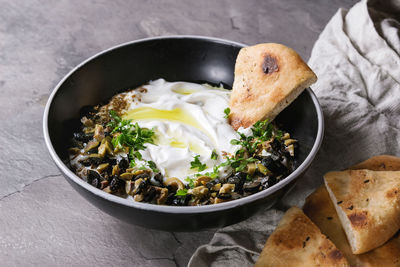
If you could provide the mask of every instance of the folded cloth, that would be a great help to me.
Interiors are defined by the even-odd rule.
[[[400,16],[400,2],[395,0],[379,1],[365,0],[356,4],[348,11],[341,9],[334,15],[314,45],[309,64],[320,79],[313,87],[323,109],[325,120],[325,135],[323,144],[308,172],[300,179],[292,192],[282,199],[277,208],[263,211],[243,222],[223,228],[217,231],[209,244],[198,247],[187,265],[192,267],[211,266],[253,266],[267,239],[278,223],[287,207],[294,205],[301,206],[305,198],[322,183],[322,175],[331,170],[340,170],[377,154],[390,154],[400,156],[400,23],[395,18]]]

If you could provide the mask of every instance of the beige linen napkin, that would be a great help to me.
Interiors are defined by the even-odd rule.
[[[223,228],[217,231],[209,244],[199,247],[192,257],[188,265],[192,267],[211,266],[253,266],[267,239],[279,221],[287,207],[294,205],[301,206],[304,202],[304,198],[322,183],[322,175],[329,170],[339,170],[377,154],[390,154],[400,156],[400,24],[398,20],[400,16],[400,1],[393,0],[383,1],[369,1],[365,0],[356,4],[348,11],[339,9],[326,26],[313,48],[309,64],[320,79],[312,88],[316,94],[323,109],[325,120],[325,136],[323,144],[308,172],[300,179],[292,192],[279,203],[278,208],[263,211],[243,222]]]

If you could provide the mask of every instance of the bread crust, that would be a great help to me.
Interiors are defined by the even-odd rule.
[[[375,156],[355,165],[349,168],[350,169],[354,170],[359,169],[366,169],[376,171],[400,171],[400,158],[395,156],[389,155],[378,155],[380,156]]]
[[[320,231],[302,211],[302,210],[296,207],[291,207],[285,214],[275,230],[268,239],[258,261],[255,265],[256,267],[267,266],[273,266],[275,267],[286,266],[349,266],[347,261],[343,255],[329,239],[324,235]]]
[[[322,233],[330,239],[345,256],[351,266],[377,267],[384,266],[400,266],[400,234],[398,233],[385,244],[367,253],[356,255],[352,253],[351,248],[348,242],[345,234],[342,228],[341,223],[324,184],[307,197],[303,209],[305,214],[318,226]]]
[[[400,171],[374,171],[364,169],[360,170],[348,170],[340,172],[332,172],[328,173],[324,176],[325,184],[338,214],[354,254],[361,254],[376,248],[382,245],[392,237],[400,228]]]
[[[241,49],[237,58],[235,68],[235,76],[230,103],[230,122],[233,128],[237,129],[241,126],[245,128],[249,127],[259,120],[269,119],[271,121],[287,106],[298,97],[303,90],[318,80],[314,73],[294,50],[283,45],[272,43],[265,43],[252,46]]]

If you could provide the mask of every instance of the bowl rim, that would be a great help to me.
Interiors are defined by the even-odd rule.
[[[247,47],[245,44],[220,38],[192,35],[170,35],[164,36],[152,37],[130,41],[120,44],[104,50],[90,57],[79,64],[68,73],[62,79],[54,88],[46,104],[43,116],[43,130],[45,142],[50,155],[60,170],[68,179],[96,196],[123,206],[147,211],[163,213],[182,214],[190,214],[214,212],[232,209],[262,199],[284,187],[298,177],[302,172],[308,168],[315,157],[321,145],[324,133],[324,119],[321,107],[317,98],[313,91],[309,87],[305,90],[310,95],[317,113],[318,126],[316,138],[310,152],[300,166],[286,178],[273,186],[251,195],[239,199],[217,204],[198,206],[174,206],[160,205],[138,202],[119,197],[105,192],[94,187],[83,180],[70,170],[63,162],[56,152],[51,141],[48,126],[48,119],[50,108],[57,93],[60,88],[71,75],[85,65],[96,58],[120,48],[134,44],[157,40],[170,39],[186,39],[203,40],[228,45],[232,45],[240,47]]]

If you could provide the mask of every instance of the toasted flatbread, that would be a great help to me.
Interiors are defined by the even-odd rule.
[[[338,215],[351,247],[353,253],[358,254],[366,252],[376,248],[382,245],[392,237],[400,228],[400,171],[372,171],[364,169],[362,170],[350,170],[339,172],[332,172],[328,173],[324,176],[325,184]]]
[[[360,163],[349,168],[350,169],[366,169],[376,171],[400,171],[400,158],[395,156],[387,155],[378,155],[380,156],[375,156]]]
[[[309,218],[304,214],[302,210],[296,207],[291,207],[285,214],[275,230],[268,239],[262,252],[254,267],[271,266],[278,267],[283,266],[287,267],[294,266],[298,267],[305,266],[349,266],[347,261],[343,255],[327,237],[321,233],[317,226],[313,224]]]
[[[346,236],[342,228],[341,223],[324,184],[309,196],[306,199],[303,209],[304,213],[311,219],[311,221],[317,225],[321,232],[329,238],[345,256],[349,262],[351,266],[355,266],[356,261],[356,257],[351,251],[350,246],[347,241]]]
[[[236,60],[235,71],[235,75],[232,92],[230,100],[230,122],[233,128],[237,129],[242,126],[245,128],[249,127],[259,120],[267,119],[272,120],[287,106],[300,95],[303,90],[316,82],[317,78],[315,74],[294,50],[283,45],[272,43],[267,43],[248,47],[241,49]]]
[[[313,223],[317,225],[323,234],[327,236],[337,247],[344,255],[352,267],[353,266],[377,267],[382,266],[400,266],[400,237],[399,233],[393,238],[380,247],[366,253],[357,255],[353,254],[342,227],[338,216],[327,191],[325,185],[323,185],[307,197],[303,209],[305,214],[311,219]]]
[[[369,252],[358,255],[353,254],[342,227],[338,216],[324,184],[307,197],[303,210],[306,215],[319,227],[322,233],[332,240],[332,241],[348,260],[351,266],[366,266],[370,267],[387,266],[400,266],[400,233],[383,245]],[[382,155],[373,157],[349,168],[350,169],[367,169],[375,171],[400,171],[400,158],[386,155]]]

